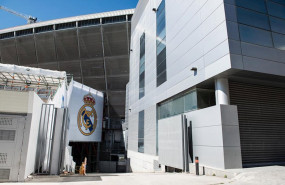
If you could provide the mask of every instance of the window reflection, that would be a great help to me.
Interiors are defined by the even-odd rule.
[[[259,45],[269,47],[274,47],[281,50],[284,50],[284,46],[285,40],[284,42],[285,32],[285,0],[236,0],[237,12],[237,20],[239,24],[240,37],[241,41]]]
[[[267,31],[251,27],[242,25],[240,25],[240,33],[241,41],[247,42],[260,45],[269,47],[273,47],[271,36],[271,33]]]
[[[265,1],[263,0],[236,0],[236,5],[242,7],[257,11],[263,13],[267,13],[266,4],[265,6]]]
[[[166,40],[165,15],[165,0],[162,0],[162,1],[159,7],[158,8],[156,20],[157,22],[156,32],[156,36],[157,50],[156,48],[157,56],[157,65],[156,63],[157,71],[157,86],[159,86],[165,82],[167,78],[166,73]]]
[[[138,152],[144,153],[144,111],[140,111],[139,114],[138,132]]]

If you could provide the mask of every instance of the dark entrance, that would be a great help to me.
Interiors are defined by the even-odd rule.
[[[72,153],[73,159],[76,164],[76,173],[78,173],[79,168],[84,160],[85,157],[87,157],[87,164],[86,171],[87,173],[91,173],[98,172],[99,168],[99,157],[97,153],[98,149],[98,143],[92,142],[71,142],[70,141],[69,146],[72,146]]]
[[[232,105],[238,105],[239,126],[240,130],[241,148],[243,167],[260,166],[278,164],[285,164],[285,93],[285,89],[276,87],[230,81],[230,100]]]

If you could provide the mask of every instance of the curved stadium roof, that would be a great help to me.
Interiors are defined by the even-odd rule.
[[[131,28],[131,19],[135,9],[124,10],[94,14],[73,17],[42,22],[0,30],[0,63],[11,64],[63,71],[73,75],[74,80],[82,83],[95,89],[106,93],[107,101],[107,107],[105,115],[110,117],[119,118],[124,118],[125,96],[125,91],[129,76],[129,48]]]

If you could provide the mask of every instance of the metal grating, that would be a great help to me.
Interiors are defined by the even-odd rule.
[[[237,105],[238,107],[239,122],[241,145],[242,161],[244,167],[255,166],[260,166],[270,164],[281,164],[285,163],[285,89],[276,87],[266,86],[236,82],[230,81],[230,100],[232,105]]]
[[[12,119],[13,118],[0,118],[0,126],[11,126],[13,124]]]
[[[94,58],[103,57],[102,39],[101,35],[101,31],[100,26],[90,26],[92,27],[79,28],[78,31],[78,35],[80,50],[81,58],[84,59]]]
[[[46,32],[48,33],[35,34],[35,43],[37,51],[38,62],[41,63],[52,62],[56,62],[56,55],[55,48],[54,33],[52,32]]]
[[[126,15],[122,15],[120,16],[116,16],[110,17],[102,18],[102,24],[115,23],[122,22],[126,21],[126,17],[127,19]]]
[[[56,34],[56,48],[58,60],[67,61],[79,59],[78,44],[77,37],[77,33],[76,29],[69,29],[71,30],[57,31]]]
[[[6,164],[7,162],[7,153],[0,153],[0,166]]]
[[[16,47],[15,40],[16,39],[13,38],[9,39],[1,40],[0,44],[1,56],[1,62],[7,64],[18,64],[18,61]]]
[[[10,173],[10,169],[0,169],[0,180],[9,180]]]
[[[103,25],[103,34],[104,48],[105,56],[114,56],[127,55],[129,54],[128,45],[127,25],[126,23],[119,23],[115,24]]]
[[[14,141],[15,139],[16,134],[16,130],[0,130],[0,141]]]
[[[30,64],[37,64],[37,61],[35,49],[34,36],[32,35],[28,35],[30,36],[21,37],[17,37],[16,40],[17,46],[17,50],[18,58],[20,65],[25,65],[23,66]]]

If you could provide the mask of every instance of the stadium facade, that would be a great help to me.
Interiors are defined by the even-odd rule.
[[[70,142],[69,144],[72,148],[72,152],[73,159],[79,167],[85,156],[88,159],[87,172],[126,172],[125,151],[125,145],[123,137],[122,126],[125,119],[125,109],[126,85],[129,79],[129,50],[131,23],[132,14],[135,12],[132,8],[128,10],[123,10],[86,15],[54,20],[42,22],[0,30],[0,63],[9,64],[61,71],[65,71],[68,75],[68,84],[71,76],[73,80],[104,93],[104,108],[103,121],[102,142]],[[1,85],[1,90],[5,87]]]
[[[128,127],[128,154],[132,171],[148,171],[165,170],[171,170],[176,169],[188,171],[193,165],[195,157],[199,157],[200,165],[211,168],[227,169],[278,164],[284,164],[285,138],[285,37],[285,1],[281,0],[189,0],[180,2],[168,0],[140,0],[138,4],[132,19],[130,66],[130,80],[127,86],[126,112]]]

